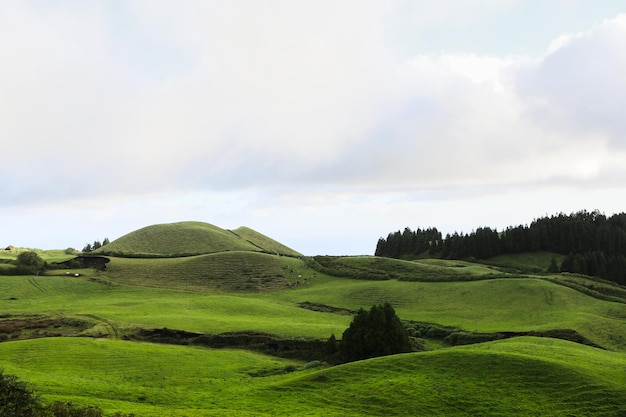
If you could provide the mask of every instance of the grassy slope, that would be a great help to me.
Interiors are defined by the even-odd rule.
[[[348,325],[351,317],[325,313],[320,313],[300,308],[295,303],[253,293],[213,293],[122,285],[103,280],[91,281],[88,276],[78,278],[68,277],[25,277],[0,277],[0,310],[3,314],[15,316],[35,314],[84,318],[101,323],[93,332],[120,336],[128,328],[140,327],[159,328],[165,327],[203,333],[220,333],[230,331],[254,330],[291,337],[326,338],[332,333],[341,334]]]
[[[626,304],[603,301],[547,280],[532,278],[511,278],[464,282],[434,282],[364,281],[339,279],[331,280],[322,286],[312,285],[294,292],[285,292],[272,295],[275,299],[302,300],[352,309],[369,306],[375,302],[390,301],[401,318],[412,320],[460,327],[466,330],[482,332],[547,330],[554,329],[574,329],[594,342],[611,349],[626,351]]]
[[[487,260],[488,263],[505,267],[525,269],[530,270],[534,270],[538,272],[545,272],[548,268],[551,262],[553,256],[559,266],[565,257],[565,256],[548,252],[539,251],[537,252],[531,252],[514,254],[498,255]]]
[[[426,259],[414,261],[409,261],[389,258],[369,256],[353,256],[349,257],[315,257],[328,270],[337,271],[339,276],[345,275],[358,278],[375,280],[394,279],[405,281],[431,281],[435,282],[483,279],[488,276],[497,275],[503,275],[500,271],[483,265],[461,261],[448,261],[436,259]]]
[[[118,254],[128,256],[184,256],[229,251],[260,251],[261,249],[228,231],[207,223],[197,222],[178,222],[180,223],[162,224],[148,226],[125,235],[94,252],[96,254]]]
[[[297,257],[302,255],[301,254],[290,248],[250,228],[243,226],[231,231],[235,234],[245,240],[260,248],[265,252]]]
[[[79,315],[90,314],[115,322],[118,327],[133,326],[167,327],[208,333],[253,329],[285,335],[324,338],[334,332],[338,337],[349,322],[349,317],[308,311],[298,307],[298,302],[307,301],[351,309],[366,308],[377,302],[390,301],[402,319],[442,324],[480,332],[573,329],[598,344],[614,350],[626,350],[626,304],[604,301],[547,280],[528,277],[461,282],[431,282],[365,281],[327,277],[320,274],[307,285],[300,285],[297,289],[274,292],[259,292],[217,293],[206,286],[202,292],[188,292],[181,283],[177,290],[167,278],[168,263],[180,260],[126,260],[120,260],[136,267],[153,262],[161,266],[155,270],[151,288],[121,284],[122,276],[116,278],[113,265],[110,272],[90,275],[78,278],[56,277],[3,277],[0,286],[5,297],[0,298],[0,311],[10,314],[31,314],[43,312],[47,314]],[[312,274],[310,270],[300,269],[301,261],[291,259],[288,264],[307,278]],[[143,273],[143,278],[128,278],[129,283],[138,284],[151,275]],[[296,280],[295,276],[286,271],[286,280]]]
[[[102,404],[111,410],[141,411],[143,415],[163,415],[159,403],[147,398],[170,395],[178,405],[206,408],[210,397],[216,415],[225,415],[223,408],[242,411],[241,415],[277,414],[344,415],[482,415],[507,415],[507,408],[519,414],[544,415],[615,415],[624,408],[624,391],[615,387],[626,383],[623,363],[626,350],[626,304],[604,301],[556,283],[557,278],[502,274],[496,279],[489,267],[455,261],[429,260],[410,262],[353,257],[340,260],[345,267],[400,272],[407,281],[366,281],[329,277],[319,272],[314,280],[302,260],[251,252],[225,253],[177,259],[113,259],[107,272],[84,271],[84,277],[0,277],[0,312],[9,315],[37,314],[88,317],[100,323],[92,332],[121,336],[127,327],[167,327],[205,333],[239,330],[258,330],[291,337],[327,337],[331,332],[339,336],[349,323],[351,317],[309,311],[296,306],[301,300],[354,309],[382,301],[391,301],[401,318],[456,326],[473,331],[517,331],[559,329],[574,329],[593,341],[620,353],[609,352],[547,339],[538,340],[526,338],[352,364],[315,373],[251,379],[233,372],[219,381],[210,378],[212,392],[201,375],[195,381],[204,387],[202,401],[195,397],[197,389],[183,387],[199,371],[186,369],[185,362],[171,361],[184,382],[164,383],[161,377],[159,387],[139,382],[106,380],[108,385],[126,387],[121,398],[105,396]],[[311,283],[285,291],[224,293],[214,283],[226,277],[252,279],[266,270],[281,283],[294,282],[301,275]],[[76,349],[92,362],[110,346],[122,346],[130,352],[113,354],[135,358],[141,367],[142,355],[161,355],[155,351],[142,352],[142,344],[94,341]],[[4,367],[37,384],[40,379],[19,356],[0,355]],[[462,278],[466,275],[483,275],[484,280],[455,282],[419,282],[457,275]],[[194,357],[199,349],[166,347],[169,357]],[[68,390],[54,394],[65,398],[82,383],[74,369],[74,376],[66,376]],[[208,356],[193,358],[193,362],[210,364],[211,370],[224,365]],[[10,346],[29,346],[8,343],[0,344],[0,353]],[[80,339],[49,339],[68,344]],[[189,415],[213,415],[211,411],[193,412]],[[584,277],[566,277],[586,285]],[[228,363],[248,360],[232,358],[222,360]],[[155,363],[157,376],[165,367]],[[56,345],[55,351],[73,350]],[[105,369],[114,369],[114,365],[103,363]],[[134,367],[126,364],[135,375]]]
[[[319,370],[302,370],[302,364],[241,351],[204,349],[102,340],[58,338],[0,344],[0,360],[9,364],[5,370],[32,382],[47,400],[69,399],[81,403],[96,403],[109,411],[121,410],[148,417],[184,415],[203,416],[223,415],[396,416],[417,415],[440,416],[464,416],[487,415],[615,416],[626,410],[626,358],[622,355],[557,340],[530,338],[521,338],[429,352],[385,357]],[[295,365],[301,370],[288,374],[280,373],[288,365]],[[258,378],[250,375],[259,372],[277,375]]]
[[[105,272],[98,274],[101,277],[119,282],[156,287],[174,288],[203,291],[212,290],[229,291],[244,290],[249,291],[262,290],[283,289],[287,287],[289,283],[280,257],[263,253],[253,252],[241,252],[235,251],[180,258],[144,259],[132,258],[112,258]]]

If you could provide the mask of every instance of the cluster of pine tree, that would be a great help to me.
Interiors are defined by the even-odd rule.
[[[580,273],[602,277],[620,283],[626,283],[626,213],[620,213],[608,217],[598,211],[589,212],[584,210],[567,215],[562,213],[537,219],[529,225],[511,226],[502,232],[486,227],[479,228],[468,234],[459,233],[447,234],[444,238],[436,228],[412,230],[408,228],[389,234],[387,238],[379,239],[374,255],[398,258],[411,258],[426,253],[448,259],[486,259],[502,254],[509,254],[538,251],[546,251],[568,256],[560,267],[560,271]]]
[[[101,242],[98,240],[94,241],[93,244],[89,243],[88,242],[82,250],[82,252],[86,253],[91,252],[98,249],[107,244],[110,243],[109,239],[105,237],[103,241]]]
[[[338,347],[340,357],[343,361],[347,362],[411,351],[411,344],[407,330],[403,326],[390,303],[386,302],[372,306],[369,312],[361,308],[354,317],[349,327],[344,332]],[[330,340],[335,339],[333,334]]]

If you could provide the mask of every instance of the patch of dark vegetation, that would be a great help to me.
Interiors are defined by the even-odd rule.
[[[310,381],[324,383],[329,381],[330,379],[327,375],[321,374],[320,375],[316,375],[309,379],[312,380]]]
[[[203,335],[202,334],[180,330],[165,328],[159,329],[141,329],[130,335],[126,336],[127,339],[134,340],[138,340],[156,343],[180,345],[188,345],[193,341]]]
[[[203,334],[164,328],[162,329],[141,329],[124,337],[128,340],[134,340],[168,344],[204,346],[214,348],[239,348],[284,358],[310,361],[326,359],[324,348],[326,341],[314,339],[290,338],[282,338],[276,335],[261,332],[251,331],[228,332],[214,335],[208,334]]]
[[[502,332],[484,333],[465,331],[456,327],[446,326],[430,323],[424,323],[404,320],[403,325],[412,339],[435,339],[440,340],[451,346],[465,345],[505,339],[515,337],[528,336],[554,338],[573,342],[597,348],[604,349],[602,346],[598,345],[571,329],[557,329],[541,331],[513,332],[506,331]]]
[[[114,285],[113,282],[107,280],[91,277],[87,279],[91,282],[92,282],[104,285],[108,287],[112,287]]]
[[[279,357],[293,359],[304,360],[308,361],[324,359],[324,351],[325,341],[313,339],[293,338],[282,338],[278,336],[270,334],[251,331],[242,331],[240,332],[231,332],[214,335],[204,335],[195,340],[194,344],[202,345],[217,348],[243,348],[254,351]]]
[[[91,327],[92,323],[86,321],[73,318],[56,318],[40,316],[22,317],[9,317],[0,318],[0,342],[10,340],[20,340],[49,337],[73,336],[77,336],[83,331]]]
[[[96,270],[101,271],[106,269],[106,264],[110,262],[109,258],[102,256],[85,256],[81,255],[66,261],[51,264],[51,267],[57,269],[64,268],[71,269],[92,268]]]
[[[331,306],[323,304],[305,301],[298,303],[299,307],[310,310],[318,312],[333,313],[343,315],[354,315],[358,311],[349,309]]]

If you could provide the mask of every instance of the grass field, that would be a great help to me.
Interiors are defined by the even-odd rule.
[[[489,264],[433,259],[407,261],[370,257],[293,257],[286,246],[246,227],[228,231],[205,223],[187,222],[141,229],[106,245],[125,257],[111,256],[105,271],[52,269],[49,276],[0,276],[0,367],[30,383],[47,401],[68,400],[84,405],[99,405],[109,413],[120,411],[141,416],[404,416],[408,415],[453,416],[485,415],[626,416],[626,288],[578,275],[542,273],[552,254],[539,253],[502,257]],[[141,329],[173,329],[209,335],[233,332],[259,332],[290,340],[325,340],[333,333],[339,338],[352,319],[344,313],[382,302],[390,302],[401,319],[479,333],[574,331],[602,349],[551,338],[521,337],[449,348],[442,340],[426,340],[429,351],[374,359],[336,366],[313,367],[305,362],[263,355],[240,349],[217,349],[188,345],[179,346],[141,342],[135,337]],[[62,251],[37,251],[49,263],[70,258]],[[0,268],[16,260],[18,251],[0,251]],[[324,307],[321,312],[302,307],[311,305]]]
[[[514,415],[587,416],[617,416],[626,410],[626,360],[622,354],[601,351],[569,342],[547,339],[523,338],[452,348],[429,352],[390,356],[323,369],[305,369],[307,364],[236,350],[218,350],[106,340],[52,338],[0,344],[0,361],[8,365],[6,371],[26,378],[49,400],[68,399],[81,404],[97,404],[109,412],[122,410],[144,416],[278,416],[283,415],[332,416],[396,416],[419,415],[437,416]]]

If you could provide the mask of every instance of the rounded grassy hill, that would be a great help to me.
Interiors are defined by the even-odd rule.
[[[104,246],[93,252],[94,254],[127,257],[181,257],[233,251],[263,252],[293,256],[299,256],[297,252],[249,228],[240,228],[233,231],[223,229],[208,223],[200,222],[178,222],[174,223],[151,225],[129,233]]]

